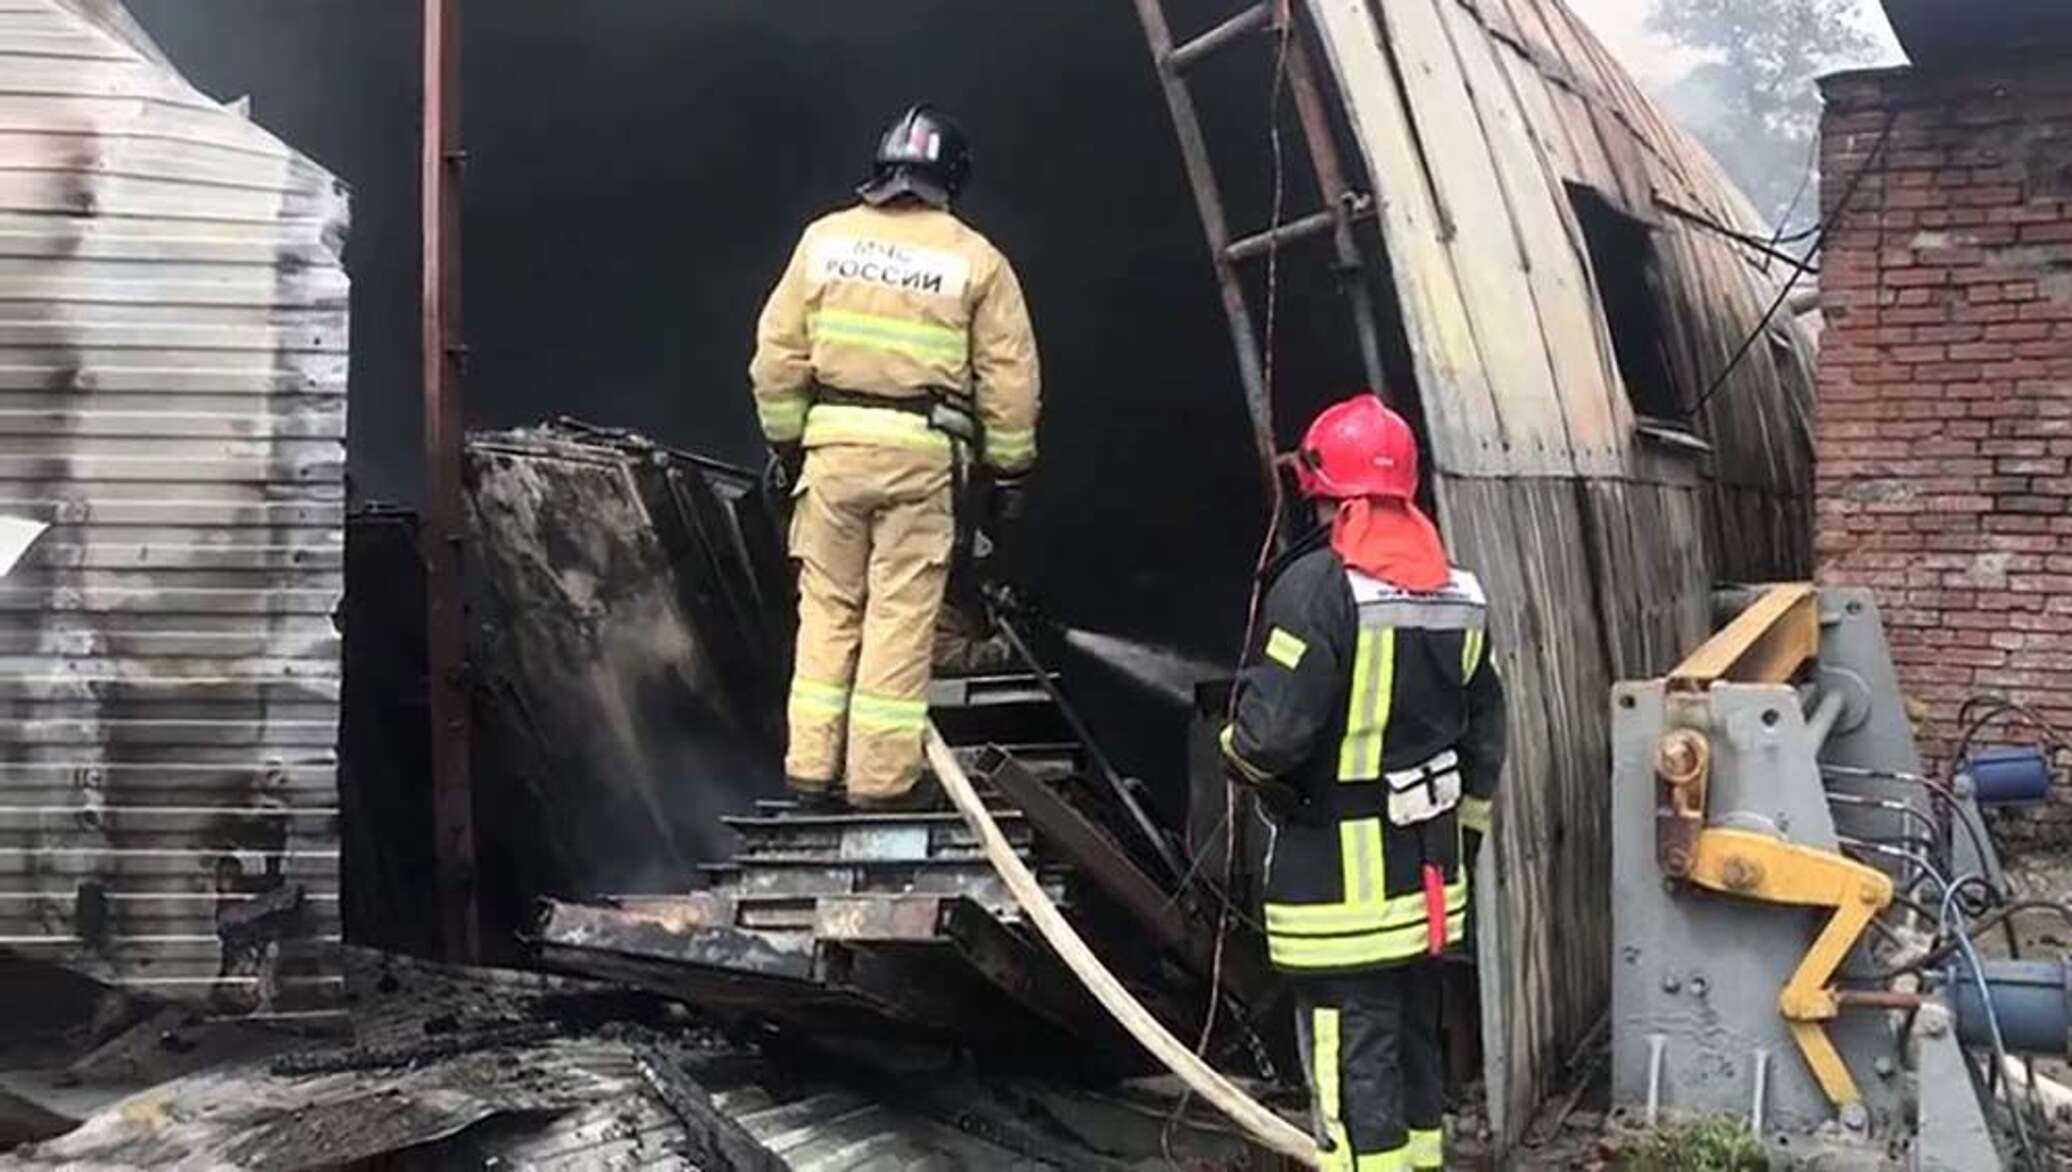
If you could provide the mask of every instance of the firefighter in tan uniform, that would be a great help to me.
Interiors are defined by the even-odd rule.
[[[1037,349],[1021,290],[1007,259],[948,210],[969,172],[969,149],[960,128],[938,111],[922,105],[909,110],[885,133],[860,204],[810,224],[762,313],[751,375],[760,424],[794,488],[790,548],[800,565],[800,611],[786,765],[790,785],[804,805],[833,806],[843,793],[857,809],[906,809],[933,800],[920,787],[932,644],[957,536],[953,501],[974,464],[982,461],[993,480],[990,530],[1019,520],[1023,478],[1035,463],[1039,381]]]

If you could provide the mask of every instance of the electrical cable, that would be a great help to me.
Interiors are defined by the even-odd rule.
[[[1910,803],[1896,800],[1875,798],[1829,791],[1825,796],[1831,805],[1837,804],[1885,811],[1918,821],[1933,836],[1940,836],[1945,829]]]
[[[1291,0],[1278,0],[1274,16],[1275,62],[1268,104],[1268,127],[1272,161],[1273,199],[1267,238],[1266,316],[1262,340],[1262,403],[1269,443],[1274,435],[1272,412],[1275,365],[1280,235],[1285,206],[1285,165],[1280,123],[1281,101],[1287,85],[1289,49],[1294,30]],[[1228,894],[1234,885],[1238,850],[1236,808],[1247,798],[1235,781],[1225,778],[1224,863],[1211,968],[1210,1002],[1195,1050],[1197,1057],[1206,1053],[1216,1025],[1225,952],[1234,905]],[[1256,639],[1267,575],[1277,545],[1284,504],[1278,468],[1268,478],[1268,524],[1255,564],[1238,667],[1241,675]],[[1180,1098],[1161,1133],[1161,1147],[1171,1164],[1170,1137],[1191,1101],[1191,1086]],[[1226,709],[1226,724],[1234,727],[1238,694],[1234,687]]]
[[[1898,118],[1897,109],[1889,112],[1879,136],[1865,160],[1851,176],[1831,216],[1822,221],[1806,254],[1795,263],[1794,270],[1781,284],[1776,295],[1765,312],[1706,390],[1681,418],[1686,421],[1695,419],[1713,397],[1727,385],[1727,381],[1754,346],[1766,333],[1770,323],[1789,298],[1797,282],[1812,265],[1812,258],[1820,254],[1828,234],[1842,220],[1860,183],[1881,157]]]
[[[1988,1024],[1996,1060],[1995,1075],[1997,1081],[2006,1067],[2008,1056],[1998,1013],[1985,978],[1982,962],[1963,922],[1963,913],[1956,907],[1958,894],[1970,880],[1983,878],[1969,874],[1950,885],[1945,893],[1941,911],[1941,922],[1947,922],[1955,915],[1959,946],[1972,972]],[[2030,1168],[2040,1168],[2028,1129],[2026,1117],[2020,1107],[2010,1104],[2010,1112],[2024,1157]]]
[[[1949,783],[1925,775],[1893,770],[1885,770],[1833,765],[1821,765],[1823,774],[1836,777],[1887,780],[1922,786],[1936,795],[1947,807],[1952,821],[1961,824],[1980,861],[1998,857],[1996,851],[1989,852],[1990,831],[1983,832],[1966,815],[1967,808]]]
[[[2004,903],[1981,917],[1969,929],[1975,935],[1982,935],[2001,927],[2005,920],[2020,914],[2049,911],[2063,918],[2068,926],[2072,926],[2072,903],[2049,900],[2029,899]],[[1917,973],[1948,959],[1956,950],[1955,940],[1940,943],[1931,951],[1904,964],[1869,974],[1868,979],[1882,982]],[[1930,913],[1927,918],[1936,918]]]
[[[1766,258],[1796,264],[1805,258],[1791,254],[1772,244],[1768,239],[1745,232],[1718,221],[1704,214],[1658,198],[1655,205],[1675,218],[1705,229],[1761,253]],[[1816,264],[1805,270],[1816,275],[1821,271]],[[1766,264],[1762,270],[1768,272]]]
[[[1936,914],[1924,905],[1908,896],[1895,893],[1893,903],[1915,914],[1924,924],[1933,922]]]
[[[1785,230],[1818,170],[1818,154],[1821,136],[1815,135],[1809,141],[1807,154],[1802,167],[1801,179],[1789,202],[1777,220],[1770,244],[1773,249],[1785,242]],[[1804,239],[1806,234],[1797,234],[1794,239]],[[1814,230],[1809,228],[1806,233]]]

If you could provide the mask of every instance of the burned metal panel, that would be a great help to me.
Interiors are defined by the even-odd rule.
[[[0,589],[0,952],[63,963],[128,989],[200,1000],[229,1011],[287,1009],[336,994],[339,926],[336,773],[340,648],[332,617],[341,596],[349,286],[339,258],[348,216],[345,188],[321,168],[170,71],[111,5],[83,0],[0,1],[0,511],[48,520],[53,528]]]
[[[754,552],[774,541],[745,475],[634,438],[567,425],[471,437],[466,454],[471,529],[484,591],[470,657],[495,712],[487,735],[515,762],[509,776],[531,808],[528,830],[539,839],[533,874],[518,880],[532,895],[682,891],[698,882],[700,865],[724,860],[734,845],[721,817],[753,812],[755,799],[783,792],[774,761],[786,671],[781,634],[766,616]]]

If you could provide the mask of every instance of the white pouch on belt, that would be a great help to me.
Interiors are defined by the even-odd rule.
[[[1387,772],[1384,776],[1388,789],[1388,814],[1390,822],[1399,826],[1412,826],[1435,818],[1455,808],[1461,799],[1462,781],[1457,753],[1450,749],[1420,765],[1404,770]]]

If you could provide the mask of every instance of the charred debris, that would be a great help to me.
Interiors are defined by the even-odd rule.
[[[1268,1167],[1267,1157],[1198,1108],[1182,1119],[1174,1090],[1034,935],[956,813],[804,816],[791,809],[771,764],[787,674],[789,580],[765,498],[751,473],[639,438],[564,420],[530,430],[475,435],[467,445],[466,481],[475,560],[469,635],[484,922],[493,968],[447,967],[405,956],[438,953],[437,912],[422,895],[434,843],[425,776],[421,574],[413,513],[369,507],[348,518],[340,835],[345,945],[329,946],[338,997],[244,1013],[217,994],[173,1008],[40,966],[11,969],[21,997],[57,1011],[1,1043],[0,1122],[22,1165],[302,1166],[376,1159],[425,1168],[494,1157],[542,1166],[667,1165],[705,1168],[1128,1167],[1183,1151],[1193,1167]],[[1220,862],[1175,870],[1181,829],[1091,744],[1056,671],[1062,639],[1035,615],[1022,616],[1030,659],[1014,669],[937,681],[931,706],[1017,851],[1144,1003],[1185,1038],[1208,1033],[1216,1064],[1269,1085],[1295,1066],[1285,1009],[1241,914],[1218,947]],[[266,955],[307,926],[302,887],[288,884],[217,919],[225,955]],[[1211,830],[1221,814],[1197,802],[1192,821]],[[1192,790],[1220,801],[1213,769]]]

